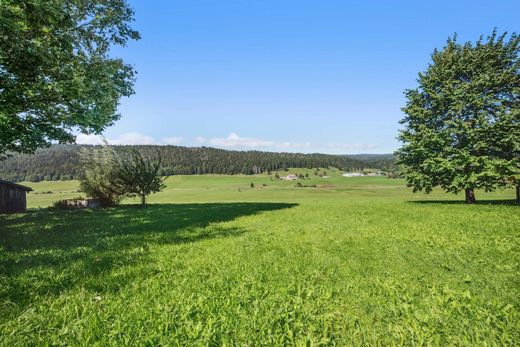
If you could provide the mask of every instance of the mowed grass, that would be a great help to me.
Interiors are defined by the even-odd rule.
[[[520,208],[511,203],[515,193],[509,190],[488,194],[478,192],[479,205],[468,206],[460,202],[462,198],[436,191],[432,195],[412,194],[402,181],[380,177],[342,178],[339,172],[325,169],[330,178],[313,177],[301,183],[318,187],[296,188],[293,182],[272,181],[268,176],[187,176],[169,177],[165,191],[150,197],[150,206],[142,208],[131,205],[132,199],[116,209],[54,211],[43,208],[58,198],[77,196],[78,182],[53,182],[30,184],[36,191],[28,195],[30,213],[0,216],[0,345],[254,345],[518,345],[520,341],[520,247]]]

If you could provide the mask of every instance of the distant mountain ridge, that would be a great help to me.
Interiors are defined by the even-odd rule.
[[[370,168],[387,169],[393,165],[393,155],[342,155],[287,153],[283,153],[256,151],[236,151],[205,147],[162,146],[157,145],[122,145],[113,147],[118,151],[127,151],[135,148],[144,154],[158,153],[162,159],[161,175],[188,174],[256,174],[264,172],[283,171],[287,168],[293,167],[298,168],[335,167],[348,171],[356,171]],[[15,154],[10,158],[0,162],[0,178],[13,181],[23,181],[62,180],[77,179],[81,177],[82,171],[79,156],[80,149],[84,147],[94,147],[86,145],[55,145],[48,148],[38,149],[34,155],[24,154]]]

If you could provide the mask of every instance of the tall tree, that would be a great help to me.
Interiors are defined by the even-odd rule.
[[[405,92],[407,103],[403,110],[407,116],[400,122],[405,126],[398,137],[405,144],[397,153],[398,160],[408,184],[416,190],[430,192],[436,185],[447,191],[457,193],[464,190],[467,204],[476,202],[474,189],[481,188],[489,191],[503,186],[520,185],[520,144],[519,127],[520,67],[518,58],[520,37],[514,33],[508,39],[506,33],[498,35],[496,30],[485,39],[481,38],[475,43],[467,42],[463,44],[458,43],[455,37],[449,38],[444,48],[433,52],[432,61],[424,72],[420,73],[418,79],[419,87]]]
[[[165,178],[161,177],[159,173],[161,166],[161,157],[157,154],[155,158],[149,157],[144,157],[138,150],[131,150],[127,156],[123,156],[120,160],[117,172],[118,177],[117,182],[117,186],[123,186],[126,195],[132,197],[138,196],[140,199],[143,206],[146,204],[146,197],[153,193],[161,191],[165,187],[164,182]]]
[[[117,108],[120,98],[133,94],[134,69],[120,59],[109,57],[110,48],[114,45],[124,46],[129,39],[139,39],[139,33],[131,28],[129,23],[133,21],[133,11],[124,0],[2,0],[0,4],[0,158],[5,158],[8,152],[32,153],[36,148],[49,145],[53,141],[68,143],[76,141],[72,131],[76,129],[86,134],[93,133],[98,134],[120,117]]]
[[[118,154],[106,143],[101,147],[83,147],[80,152],[80,158],[83,170],[83,174],[80,180],[81,191],[87,194],[87,196],[98,198],[102,206],[112,206],[117,205],[126,194],[125,186],[121,185],[118,176],[120,165],[120,160]]]

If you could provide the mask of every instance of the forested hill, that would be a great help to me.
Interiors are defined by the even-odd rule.
[[[345,157],[358,160],[363,162],[367,167],[374,168],[378,168],[393,171],[394,169],[395,158],[393,154],[358,154],[354,155],[346,155]]]
[[[347,156],[316,154],[279,153],[255,151],[231,151],[206,147],[193,147],[140,145],[142,146],[115,146],[117,151],[126,151],[134,148],[145,154],[159,153],[162,159],[161,175],[188,174],[252,174],[270,171],[280,171],[290,167],[302,167],[306,168],[323,167],[335,167],[349,171],[358,170],[369,167],[374,168],[383,168],[384,165],[378,166],[358,158]],[[55,145],[49,148],[39,149],[34,155],[22,154],[16,154],[12,157],[0,162],[0,178],[15,181],[67,180],[80,178],[82,170],[79,158],[79,152],[82,147],[90,147],[83,145]]]

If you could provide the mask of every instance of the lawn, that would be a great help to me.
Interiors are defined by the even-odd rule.
[[[520,207],[512,205],[513,190],[490,193],[477,192],[478,205],[470,206],[461,203],[463,198],[436,191],[430,195],[414,194],[401,181],[378,177],[345,178],[327,168],[328,179],[313,176],[301,183],[317,187],[297,188],[294,182],[273,181],[267,176],[171,176],[164,191],[151,197],[148,208],[133,207],[131,200],[116,208],[92,210],[58,211],[46,209],[54,200],[78,195],[78,182],[28,183],[36,190],[28,195],[29,213],[0,216],[0,345],[252,345],[518,345],[520,341]]]

